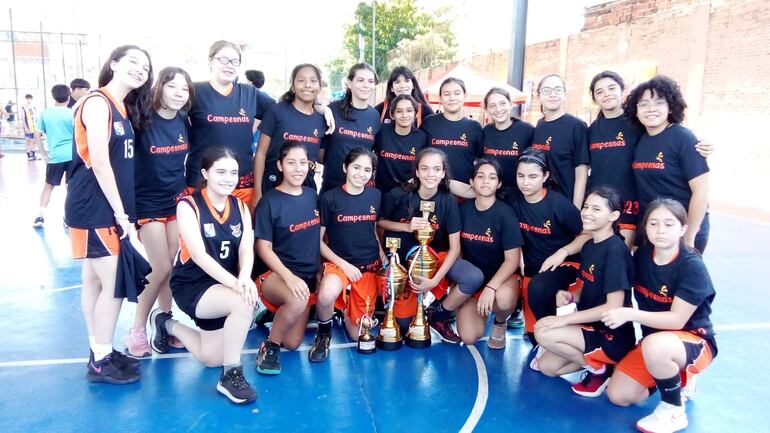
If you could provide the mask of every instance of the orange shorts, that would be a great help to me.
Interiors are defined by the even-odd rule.
[[[258,290],[261,302],[267,309],[273,313],[276,313],[280,307],[274,305],[270,303],[264,295],[262,289],[262,285],[264,280],[273,272],[269,270],[260,275],[255,281],[255,284]],[[305,280],[308,282],[308,286],[311,292],[307,304],[309,306],[313,306],[316,302],[316,296],[314,292],[315,290],[315,283]],[[315,276],[311,279],[315,280]]]
[[[406,318],[414,316],[417,310],[417,294],[413,293],[407,281],[404,293],[397,297],[396,298],[394,306],[394,314],[396,318]],[[441,299],[447,293],[449,285],[447,279],[442,279],[437,286],[431,289],[431,293],[438,299]],[[437,268],[440,268],[446,259],[447,252],[438,252],[438,263]]]
[[[525,324],[525,332],[530,333],[534,333],[535,325],[537,321],[528,303],[528,291],[529,283],[533,277],[528,277],[524,276],[521,286],[521,294],[523,302],[523,309]],[[568,287],[568,291],[572,293],[578,292],[582,290],[583,280],[578,278],[577,280]],[[566,265],[574,267],[575,269],[579,269],[580,265],[579,263],[571,262],[564,262],[562,266]]]
[[[369,310],[367,314],[372,315],[375,307],[377,294],[377,284],[376,273],[372,272],[363,272],[360,280],[356,282],[351,282],[340,268],[335,264],[327,261],[324,265],[324,278],[328,275],[334,275],[338,277],[342,283],[343,291],[337,299],[335,303],[335,308],[345,312],[345,316],[354,324],[358,324],[366,309],[366,301],[369,300]],[[350,286],[350,295],[347,294],[347,287]]]
[[[73,257],[74,259],[97,258],[111,256],[117,256],[120,251],[120,239],[115,226],[109,226],[111,227],[82,229],[69,227],[69,231]]]
[[[686,331],[665,331],[674,333],[681,340],[685,347],[686,353],[686,366],[680,373],[683,387],[691,377],[705,370],[710,364],[713,359],[713,355],[710,346],[706,340],[696,335]],[[646,367],[640,342],[634,349],[625,356],[617,366],[617,369],[621,371],[633,379],[646,388],[650,388],[655,386],[655,380]]]
[[[137,225],[141,227],[143,225],[147,224],[151,222],[160,222],[166,224],[169,222],[177,220],[176,219],[176,215],[171,215],[166,217],[144,218],[140,219],[137,221]]]

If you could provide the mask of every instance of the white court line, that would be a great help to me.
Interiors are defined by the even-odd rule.
[[[474,405],[470,414],[465,423],[459,431],[461,433],[472,432],[480,419],[485,409],[488,397],[488,378],[485,364],[480,354],[474,345],[465,346],[471,354],[475,362],[478,379],[477,393]]]
[[[717,214],[721,217],[738,219],[739,220],[747,222],[754,223],[765,226],[770,226],[770,222],[767,222],[756,219],[754,219],[747,217],[739,216],[734,214],[718,211],[710,211],[708,213]]]

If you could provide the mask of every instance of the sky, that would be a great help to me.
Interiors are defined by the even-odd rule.
[[[321,65],[340,54],[344,25],[352,21],[354,9],[360,0],[337,0],[322,2],[317,0],[247,1],[212,2],[141,0],[117,3],[122,6],[103,10],[104,1],[88,0],[30,0],[13,5],[14,30],[38,30],[42,21],[44,31],[88,33],[88,45],[84,56],[91,69],[96,68],[113,47],[128,43],[140,45],[150,52],[156,69],[169,65],[185,65],[195,80],[205,79],[208,73],[206,61],[208,47],[214,40],[225,39],[249,43],[243,69],[255,68],[264,70],[268,76],[285,77],[295,64],[309,62]],[[418,5],[429,12],[442,5],[452,6],[452,17],[460,56],[506,50],[510,44],[513,2],[509,0],[418,0]],[[582,25],[583,1],[567,0],[534,0],[529,2],[527,43],[539,42],[578,32]],[[0,28],[9,29],[9,13],[0,9]],[[219,9],[212,9],[211,4],[223,4]]]

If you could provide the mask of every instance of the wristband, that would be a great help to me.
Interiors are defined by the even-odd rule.
[[[497,290],[497,289],[489,285],[485,285],[485,288],[487,288],[491,289],[496,292]]]

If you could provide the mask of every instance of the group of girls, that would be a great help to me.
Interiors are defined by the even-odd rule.
[[[488,346],[505,348],[505,323],[523,296],[527,334],[539,347],[530,367],[553,376],[586,369],[586,379],[573,387],[585,395],[599,395],[611,377],[608,394],[613,402],[623,405],[643,400],[656,384],[665,398],[654,414],[640,421],[640,427],[656,432],[655,422],[685,423],[679,378],[685,383],[717,354],[709,318],[713,287],[694,247],[703,252],[708,237],[708,166],[703,155],[712,151],[681,125],[686,107],[676,82],[658,76],[638,86],[623,103],[623,79],[608,71],[596,76],[589,90],[603,112],[590,127],[563,111],[567,88],[559,75],[549,75],[537,86],[545,117],[534,127],[511,116],[511,97],[503,89],[491,89],[483,101],[492,122],[484,127],[462,115],[466,90],[463,81],[450,77],[441,84],[442,113],[432,115],[412,71],[397,67],[388,81],[386,102],[376,108],[367,104],[378,78],[364,62],[350,69],[345,97],[326,108],[315,103],[323,81],[317,66],[300,64],[291,73],[291,88],[276,102],[252,86],[236,82],[242,55],[238,45],[220,40],[209,49],[210,81],[194,83],[181,68],[163,68],[154,84],[149,54],[135,45],[114,49],[99,75],[99,87],[76,106],[75,162],[65,209],[75,257],[84,259],[82,305],[91,345],[88,380],[122,384],[138,380],[141,373],[135,358],[184,346],[206,365],[223,367],[217,389],[237,404],[255,400],[256,393],[244,376],[240,356],[258,297],[275,315],[270,333],[256,354],[258,372],[280,374],[279,348],[296,349],[302,342],[311,305],[315,305],[319,327],[308,356],[313,363],[328,358],[334,308],[343,310],[346,330],[355,341],[363,314],[371,314],[377,293],[375,273],[390,259],[381,248],[384,236],[401,238],[400,259],[417,243],[413,231],[433,227],[431,247],[440,262],[433,278],[416,278],[394,304],[400,326],[406,327],[417,308],[417,294],[433,293],[438,300],[428,314],[431,327],[447,342],[473,344],[483,336],[489,315],[494,317]],[[113,349],[112,340],[122,299],[113,297],[120,239],[139,236],[153,268],[127,339],[127,356]],[[197,330],[177,322],[171,314],[171,293],[179,308],[194,320]],[[629,322],[641,323],[646,337],[636,346]],[[262,119],[256,155],[250,152],[255,119]],[[420,201],[432,201],[436,208],[426,219],[419,213]],[[578,311],[556,316],[557,308],[575,303]],[[640,214],[645,237],[632,241]],[[632,286],[640,309],[629,308]],[[320,200],[314,178],[322,179]],[[628,247],[641,244],[633,258]],[[450,323],[456,310],[457,332]],[[150,341],[144,327],[149,317]]]

